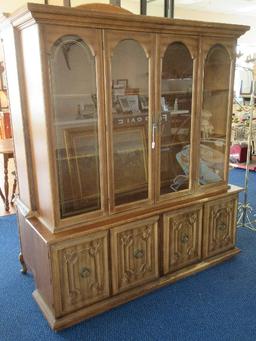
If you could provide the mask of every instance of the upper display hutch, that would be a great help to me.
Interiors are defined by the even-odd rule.
[[[139,295],[142,289],[146,291],[208,267],[236,254],[235,241],[236,206],[238,189],[227,185],[232,100],[236,39],[249,28],[243,26],[138,16],[111,5],[85,5],[74,9],[29,3],[26,8],[15,13],[3,22],[1,34],[4,42],[20,193],[17,203],[19,219],[23,265],[34,272],[37,287],[34,296],[53,328],[59,329]]]

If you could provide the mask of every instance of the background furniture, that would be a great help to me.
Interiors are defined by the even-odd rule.
[[[12,138],[11,121],[10,117],[10,113],[8,112],[1,112],[0,110],[0,138],[3,139],[8,139]]]
[[[13,202],[14,194],[16,190],[17,182],[16,176],[14,173],[14,182],[12,190],[11,199],[9,202],[9,171],[8,167],[9,159],[14,158],[14,156],[13,139],[0,139],[0,152],[3,156],[4,166],[4,193],[5,211],[9,211],[10,206],[9,208],[10,201]]]
[[[7,93],[7,88],[6,75],[4,63],[3,61],[0,61],[0,139],[5,139],[12,138],[11,122],[9,109],[9,105]],[[0,50],[2,46],[0,44]]]
[[[20,195],[17,204],[20,228],[21,246],[24,263],[34,274],[37,288],[33,295],[53,329],[60,329],[134,298],[161,286],[200,271],[231,257],[239,252],[235,245],[235,232],[238,188],[227,185],[234,67],[236,39],[249,28],[241,26],[142,17],[111,7],[88,5],[72,9],[34,4],[28,4],[24,11],[20,11],[6,20],[2,33],[7,57],[7,70],[10,99],[12,104],[13,126]],[[11,58],[16,48],[17,60]],[[186,179],[177,185],[177,179]],[[25,76],[17,79],[17,74]]]

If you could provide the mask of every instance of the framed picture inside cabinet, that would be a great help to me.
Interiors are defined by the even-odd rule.
[[[119,96],[118,98],[121,108],[124,113],[130,112],[135,114],[140,112],[139,107],[139,99],[138,95],[130,95],[128,96]]]
[[[58,158],[58,166],[61,209],[62,217],[88,212],[99,209],[101,204],[100,201],[99,162],[98,139],[96,127],[91,126],[89,127],[71,127],[63,130],[64,140],[65,146],[63,156]]]
[[[132,127],[127,128],[121,127],[115,129],[114,132],[113,146],[114,158],[115,190],[118,195],[125,195],[128,193],[135,193],[147,188],[148,178],[147,144],[144,126]]]
[[[143,96],[139,96],[140,104],[142,112],[143,111],[147,111],[148,109],[148,97],[144,95]]]
[[[116,79],[118,80],[113,80],[112,83],[112,88],[115,89],[119,89],[121,88],[126,89],[128,86],[128,79]]]
[[[115,82],[117,83],[118,87],[127,88],[128,86],[128,79],[119,79]]]

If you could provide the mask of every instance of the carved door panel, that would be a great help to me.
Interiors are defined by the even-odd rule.
[[[201,241],[202,219],[202,206],[198,205],[188,208],[175,211],[170,213],[164,214],[164,273],[166,274],[172,272],[201,260]]]
[[[158,252],[157,239],[158,217],[154,217],[146,220],[125,225],[120,227],[114,228],[111,232],[112,270],[112,275],[113,293],[115,294],[141,284],[158,278]]]
[[[60,316],[88,305],[105,298],[109,296],[108,255],[108,251],[107,230],[99,233],[93,234],[72,241],[61,243],[53,247],[53,274],[55,283],[55,287],[57,291],[56,295],[60,299],[55,303],[57,307],[57,314]]]
[[[204,240],[203,257],[209,257],[226,250],[231,248],[235,245],[236,229],[237,198],[237,197],[232,196],[230,197],[226,197],[222,199],[209,202],[210,203],[205,204],[204,213],[204,225],[203,238]]]

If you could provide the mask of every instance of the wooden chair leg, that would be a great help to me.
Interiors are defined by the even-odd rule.
[[[0,196],[2,199],[5,204],[5,198],[1,189],[0,187]]]
[[[22,274],[26,274],[27,272],[27,267],[24,260],[22,253],[20,251],[19,256],[19,260],[22,267],[22,269],[20,270]]]
[[[17,186],[17,178],[15,173],[15,175],[13,185],[11,198],[10,202],[12,206],[14,203],[15,194]]]

